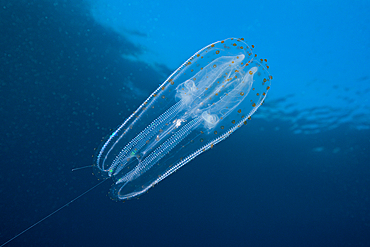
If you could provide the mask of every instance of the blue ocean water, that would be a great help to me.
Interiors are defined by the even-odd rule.
[[[108,181],[8,244],[8,246],[92,246],[111,245],[134,246],[370,246],[370,165],[369,161],[370,133],[370,80],[369,73],[370,47],[369,16],[370,4],[366,1],[266,1],[262,2],[228,1],[226,6],[209,1],[188,1],[179,3],[172,1],[148,1],[57,0],[20,1],[0,1],[0,119],[1,123],[0,148],[1,160],[0,185],[0,244],[4,242],[98,183],[89,168],[71,172],[72,168],[91,165],[101,140],[120,124],[183,62],[197,51],[210,43],[230,37],[243,37],[259,56],[267,58],[273,78],[269,95],[247,125],[167,178],[140,198],[122,203],[110,200],[106,195],[112,184]]]

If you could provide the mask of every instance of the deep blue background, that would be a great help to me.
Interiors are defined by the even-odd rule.
[[[295,131],[315,120],[298,118],[292,128],[292,119],[301,112],[295,108],[287,118],[275,117],[273,121],[268,116],[282,112],[282,98],[270,100],[267,96],[266,103],[256,112],[256,118],[227,139],[197,158],[139,198],[122,203],[112,201],[106,196],[112,181],[106,182],[83,197],[11,242],[9,246],[267,246],[370,246],[370,204],[369,129],[364,121],[360,121],[362,128],[356,128],[348,121],[337,123],[334,128],[308,133]],[[72,168],[90,165],[102,137],[109,135],[148,95],[173,71],[163,64],[151,66],[141,60],[129,60],[124,56],[143,53],[142,47],[128,40],[124,35],[102,26],[91,16],[88,4],[75,1],[44,1],[1,1],[0,42],[0,155],[1,159],[0,182],[0,243],[4,242],[97,183],[89,168],[71,173]],[[274,76],[272,89],[282,87],[284,78]],[[369,78],[366,71],[361,83],[369,87]]]

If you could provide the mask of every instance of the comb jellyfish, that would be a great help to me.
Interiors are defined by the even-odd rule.
[[[267,70],[266,60],[258,60],[248,45],[242,39],[230,38],[212,44],[198,51],[183,64],[158,88],[152,93],[124,123],[118,127],[103,145],[95,158],[94,167],[95,173],[105,178],[112,177],[114,182],[110,195],[117,200],[122,200],[132,198],[142,194],[200,154],[211,148],[216,144],[225,139],[236,130],[247,123],[247,121],[263,102],[270,87],[271,77]]]

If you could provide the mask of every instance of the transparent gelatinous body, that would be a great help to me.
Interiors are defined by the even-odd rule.
[[[97,155],[94,166],[96,172],[105,177],[112,177],[115,183],[112,187],[111,194],[117,200],[127,199],[140,195],[200,154],[226,138],[245,123],[262,103],[270,87],[271,77],[267,71],[267,67],[262,59],[258,60],[253,54],[251,48],[241,39],[231,38],[208,45],[196,53],[181,66],[156,90],[149,97],[106,141]]]

